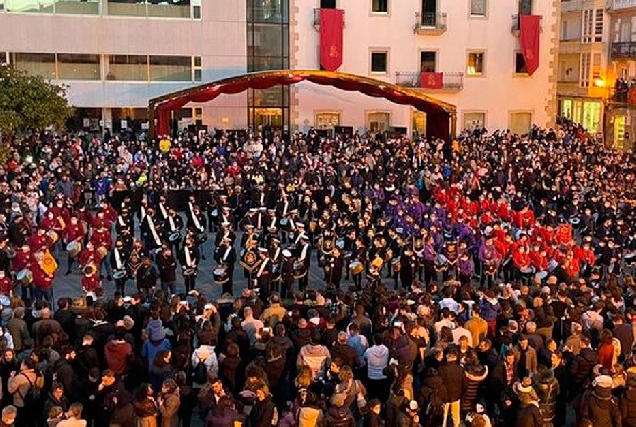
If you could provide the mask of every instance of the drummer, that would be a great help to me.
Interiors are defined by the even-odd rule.
[[[225,270],[222,285],[223,293],[229,293],[230,295],[234,295],[233,290],[233,279],[235,264],[237,260],[237,255],[235,249],[231,244],[231,240],[226,237],[221,239],[221,244],[215,248],[214,255],[214,259],[219,265],[218,267]]]
[[[70,275],[72,271],[72,267],[75,262],[77,255],[81,249],[82,243],[85,237],[85,226],[80,223],[78,216],[75,213],[71,215],[70,222],[66,225],[66,229],[67,247],[74,241],[78,251],[73,257],[70,251],[67,259],[67,268],[66,275]]]
[[[107,227],[107,221],[100,221],[95,229],[93,229],[89,240],[100,254],[101,261],[102,261],[99,267],[100,279],[104,277],[101,273],[105,270],[108,281],[112,281],[112,268],[109,255],[112,245],[112,239],[110,231]]]
[[[4,296],[10,298],[12,297],[13,289],[13,283],[11,279],[7,276],[5,271],[4,270],[0,270],[0,296]]]
[[[34,253],[46,250],[50,248],[54,243],[52,239],[46,234],[46,230],[39,227],[34,235],[30,236],[27,240],[27,243]]]

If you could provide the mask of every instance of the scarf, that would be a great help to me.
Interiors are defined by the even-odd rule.
[[[165,218],[168,217],[167,211],[166,210],[162,203],[160,203],[159,206],[160,209],[163,217]]]
[[[202,232],[203,231],[198,218],[196,215],[192,214],[193,223],[194,223],[196,229]]]
[[[256,276],[258,278],[260,278],[266,266],[269,261],[269,258],[265,258],[263,262],[262,262],[260,267]]]
[[[152,217],[148,217],[148,223],[152,234],[155,241],[156,245],[161,245],[161,242],[158,236],[155,228],[154,221]]]
[[[120,253],[118,248],[115,248],[114,252],[115,256],[115,259],[116,269],[119,270],[123,269]]]
[[[225,252],[222,258],[222,261],[224,264],[230,252],[231,248],[232,247],[228,247],[225,251]]]
[[[302,249],[301,252],[299,259],[300,261],[304,261],[305,260],[307,256],[307,252],[309,245],[305,244]]]
[[[170,230],[174,232],[176,227],[175,226],[174,218],[171,216],[168,217],[170,228]]]

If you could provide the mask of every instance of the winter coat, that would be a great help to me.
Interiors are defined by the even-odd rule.
[[[636,389],[632,388],[626,390],[621,398],[620,404],[620,408],[624,427],[636,427]]]
[[[256,401],[254,405],[250,414],[251,424],[252,427],[268,427],[272,425],[275,410],[275,406],[271,395],[260,401]]]
[[[556,401],[560,391],[560,385],[556,378],[552,375],[542,378],[535,377],[533,385],[539,399],[539,409],[541,414],[542,420],[546,423],[550,422],[554,419],[556,411]]]
[[[538,407],[534,402],[521,407],[518,413],[516,422],[515,427],[543,427],[542,418]]]
[[[580,420],[585,422],[589,421],[596,427],[621,427],[621,414],[617,403],[611,394],[611,389],[606,389],[597,387],[593,390],[589,390],[584,393],[582,397],[580,407],[578,413]]]
[[[156,420],[157,410],[156,405],[154,401],[147,398],[141,401],[135,401],[133,404],[135,417],[135,421],[134,423],[135,427],[157,427],[157,418]]]
[[[159,407],[159,411],[161,415],[161,427],[178,427],[179,423],[179,418],[177,414],[180,404],[180,397],[177,391],[173,393],[162,394],[162,402]]]
[[[589,348],[582,348],[579,355],[574,358],[570,371],[572,375],[573,386],[577,388],[581,387],[591,376],[593,368],[598,362],[598,357],[595,351]]]
[[[389,351],[387,347],[382,344],[380,345],[374,345],[365,351],[365,356],[367,363],[367,368],[368,378],[372,380],[379,380],[386,379],[386,376],[383,372],[384,368],[388,365],[389,355]]]
[[[235,410],[231,408],[226,408],[222,413],[214,411],[208,416],[207,421],[207,426],[212,427],[234,427],[236,422],[240,422],[243,426],[245,422],[245,416],[239,413]]]
[[[313,378],[316,378],[320,372],[324,372],[328,365],[328,361],[330,357],[330,352],[325,346],[308,344],[302,347],[297,358],[297,366],[299,370],[306,365],[311,369]]]
[[[325,416],[326,425],[330,427],[355,427],[355,421],[353,416],[349,408],[345,407],[337,407],[333,406],[328,409],[326,417]]]
[[[464,385],[464,372],[461,366],[456,362],[449,362],[439,367],[439,373],[445,386],[447,393],[447,398],[446,402],[453,402],[461,399]]]
[[[104,356],[108,367],[115,372],[115,374],[119,375],[127,372],[130,364],[134,357],[132,345],[124,340],[111,340],[106,345],[104,349]]]
[[[422,409],[422,413],[432,417],[443,413],[443,404],[448,401],[446,387],[440,375],[436,373],[436,375],[427,376],[423,382],[418,400],[418,404]]]
[[[474,410],[475,402],[476,402],[480,386],[487,377],[488,375],[488,367],[480,365],[473,365],[465,367],[465,377],[463,385],[463,390],[461,400],[461,411],[470,411]]]

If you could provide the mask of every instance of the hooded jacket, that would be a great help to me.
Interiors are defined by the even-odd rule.
[[[328,364],[327,362],[330,358],[329,350],[325,346],[308,344],[302,347],[297,358],[297,366],[300,370],[304,365],[310,368],[312,372],[312,376],[315,378],[321,372],[325,370]]]
[[[463,389],[461,401],[461,411],[469,411],[474,410],[474,406],[478,395],[480,384],[487,378],[489,371],[487,366],[479,365],[471,365],[466,367],[464,373],[465,377],[463,385]]]
[[[383,345],[375,345],[366,350],[365,357],[367,362],[368,378],[371,380],[378,380],[387,379],[386,375],[384,375],[383,370],[387,367],[389,358],[389,351],[387,347]]]
[[[131,361],[134,356],[132,346],[127,342],[123,340],[111,340],[106,345],[104,349],[104,354],[107,365],[115,374],[119,375],[126,372],[128,368],[129,361]]]

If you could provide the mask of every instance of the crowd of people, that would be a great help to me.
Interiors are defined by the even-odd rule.
[[[451,141],[357,134],[323,138],[313,131],[289,136],[275,132],[263,137],[245,132],[216,131],[201,138],[191,135],[147,141],[104,137],[43,135],[15,141],[0,174],[0,389],[2,426],[187,427],[196,422],[214,426],[517,426],[636,426],[635,280],[636,241],[634,156],[604,147],[578,127],[568,124],[555,130],[534,128],[522,137],[502,131],[468,130]],[[61,280],[76,282],[78,298],[61,294],[54,283]],[[202,283],[215,284],[219,292],[203,292]],[[202,272],[206,262],[213,266],[211,276]]]

